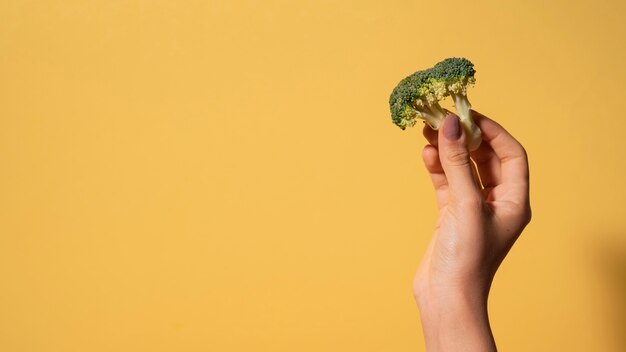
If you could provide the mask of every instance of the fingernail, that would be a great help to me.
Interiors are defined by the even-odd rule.
[[[460,138],[461,134],[461,129],[459,119],[457,116],[451,114],[446,117],[444,124],[443,133],[446,138],[451,141],[454,141]]]

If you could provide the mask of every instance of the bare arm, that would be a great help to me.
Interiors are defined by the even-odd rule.
[[[480,147],[470,155],[465,145],[465,136],[456,116],[452,115],[445,119],[439,133],[426,126],[423,132],[430,144],[425,147],[423,154],[424,163],[431,177],[436,195],[439,213],[432,239],[419,266],[414,282],[414,294],[420,311],[427,352],[468,351],[497,351],[489,323],[487,308],[487,300],[493,278],[500,264],[530,219],[528,162],[525,150],[507,131],[494,121],[474,111],[473,117],[483,133],[483,141]]]

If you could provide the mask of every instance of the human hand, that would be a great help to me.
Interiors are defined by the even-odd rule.
[[[493,278],[500,264],[531,218],[529,199],[529,177],[526,151],[510,134],[494,121],[472,110],[472,116],[483,133],[483,142],[476,151],[469,153],[465,143],[465,134],[456,115],[447,116],[439,133],[425,126],[424,134],[430,144],[424,148],[423,157],[425,165],[431,177],[435,190],[439,212],[434,233],[416,274],[414,282],[414,294],[419,307],[428,351],[494,351],[495,347],[487,316],[487,298]]]

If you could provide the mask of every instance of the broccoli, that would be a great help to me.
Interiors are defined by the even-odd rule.
[[[473,151],[481,144],[481,134],[480,130],[473,121],[470,115],[471,104],[467,98],[467,86],[475,83],[473,64],[469,60],[462,58],[447,58],[429,69],[418,71],[403,79],[394,89],[390,97],[390,107],[393,123],[403,129],[415,125],[417,117],[425,120],[431,128],[438,130],[447,113],[438,103],[448,96],[452,97],[456,109],[467,136],[468,148]]]

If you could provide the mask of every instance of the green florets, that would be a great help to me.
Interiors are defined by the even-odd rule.
[[[404,129],[408,126],[414,126],[417,117],[424,119],[434,127],[438,125],[438,118],[445,114],[438,102],[444,98],[447,94],[446,82],[440,78],[436,70],[432,69],[418,71],[403,79],[394,89],[390,97],[390,106],[392,117],[392,121],[401,128]]]
[[[468,60],[464,58],[448,58],[436,64],[433,68],[436,71],[438,71],[438,75],[443,78],[447,80],[453,79],[474,77],[475,72],[474,65]]]
[[[413,126],[415,123],[416,112],[412,107],[417,93],[414,88],[413,79],[414,74],[402,80],[394,89],[390,97],[390,106],[392,117],[392,122],[404,130],[408,126]]]
[[[416,72],[400,81],[391,94],[389,102],[393,123],[403,129],[415,125],[417,117],[423,119],[436,131],[447,114],[448,113],[438,104],[448,96],[452,97],[458,114],[468,136],[468,144],[471,150],[477,148],[481,140],[480,131],[471,119],[470,112],[471,105],[467,99],[467,86],[475,83],[475,72],[473,64],[469,60],[462,58],[447,58],[429,69]]]
[[[466,90],[467,86],[475,83],[475,77],[474,79],[475,72],[474,65],[468,60],[464,58],[448,58],[436,64],[433,68],[441,79],[445,81],[449,93],[466,94]]]

